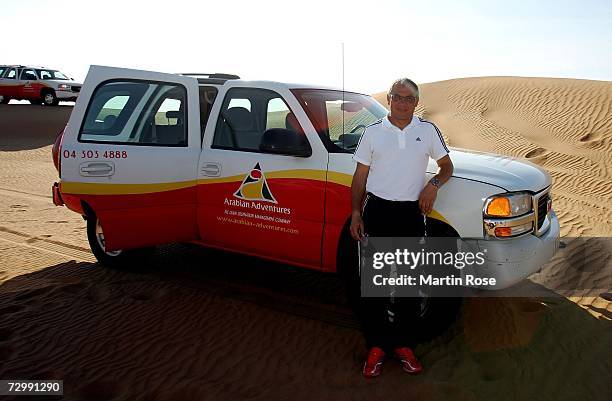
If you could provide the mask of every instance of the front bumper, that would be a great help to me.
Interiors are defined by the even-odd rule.
[[[64,101],[76,101],[77,97],[78,97],[79,93],[74,92],[70,91],[57,90],[56,92],[56,96],[59,100]]]
[[[496,279],[496,285],[476,288],[498,290],[507,288],[523,280],[541,269],[554,255],[559,248],[560,228],[558,218],[552,209],[549,215],[549,229],[541,236],[529,235],[507,240],[465,240],[469,247],[477,249],[486,253],[485,264],[472,271],[462,270],[462,277],[471,274],[480,277],[492,277]]]

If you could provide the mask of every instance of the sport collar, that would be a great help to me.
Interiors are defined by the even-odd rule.
[[[417,115],[413,115],[411,122],[402,130],[398,127],[391,123],[387,115],[382,119],[382,123],[385,128],[398,130],[403,132],[416,126],[418,119]]]

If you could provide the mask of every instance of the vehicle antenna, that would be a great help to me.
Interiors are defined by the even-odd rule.
[[[345,116],[344,112],[345,94],[345,87],[344,54],[344,42],[341,43],[342,66],[342,104],[340,109],[342,113],[342,136],[343,140],[345,138],[344,133],[345,135]],[[344,143],[343,146],[344,148]]]

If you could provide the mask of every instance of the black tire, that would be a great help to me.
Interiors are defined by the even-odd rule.
[[[428,341],[443,334],[459,317],[463,301],[463,297],[432,297],[428,299],[429,303],[427,306],[428,310],[419,317],[420,324],[423,328],[421,341]],[[458,233],[450,226],[443,222],[428,217],[426,220],[426,235],[429,237],[448,237],[459,238]]]
[[[7,104],[10,100],[10,98],[9,97],[0,95],[0,104]]]
[[[107,252],[104,248],[105,239],[100,220],[94,215],[87,216],[87,231],[88,241],[93,254],[102,265],[113,268],[132,269],[139,269],[148,259],[155,248],[146,248],[127,250],[111,251]]]
[[[49,106],[56,106],[60,103],[55,93],[55,91],[51,90],[46,90],[41,93],[41,101],[44,105]]]

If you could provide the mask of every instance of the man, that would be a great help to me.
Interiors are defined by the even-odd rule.
[[[367,127],[353,157],[357,164],[352,183],[352,217],[350,231],[354,240],[360,240],[366,235],[377,237],[421,237],[425,235],[425,215],[431,212],[438,190],[452,175],[453,167],[448,150],[440,132],[434,124],[413,115],[419,99],[418,86],[406,77],[393,83],[386,97],[391,111],[385,118]],[[420,305],[417,298],[398,298],[394,299],[361,297],[359,313],[366,343],[369,352],[362,371],[365,377],[375,377],[380,374],[385,355],[391,352],[399,359],[405,371],[416,374],[423,369],[411,350],[415,345],[417,328],[412,323]],[[439,172],[426,183],[426,169],[430,157],[437,161]]]

